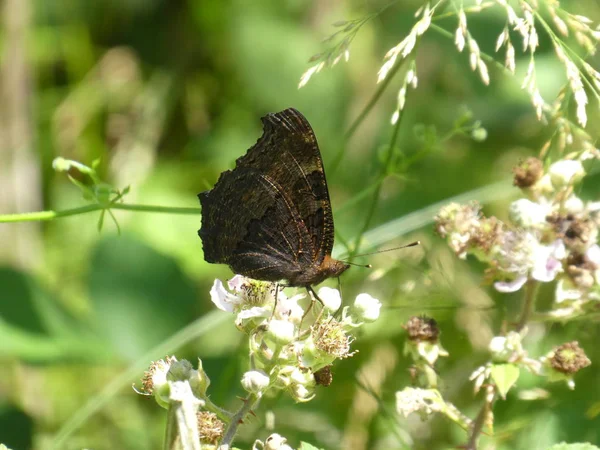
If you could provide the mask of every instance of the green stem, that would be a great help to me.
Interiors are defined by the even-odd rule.
[[[212,402],[208,397],[203,397],[202,400],[204,400],[205,404],[202,408],[207,411],[212,412],[217,415],[219,419],[225,422],[229,421],[231,418],[231,413],[224,409],[219,407]]]
[[[521,331],[527,324],[530,317],[533,311],[538,290],[539,284],[536,280],[530,279],[526,282],[525,296],[525,300],[519,321],[516,328],[517,331]]]
[[[486,398],[482,407],[474,423],[472,428],[470,437],[468,442],[464,448],[467,450],[477,450],[477,447],[479,436],[483,430],[483,426],[485,425],[485,420],[489,413],[493,405],[495,399],[495,395],[492,395],[490,399]]]
[[[238,427],[246,416],[258,402],[261,399],[255,394],[249,394],[247,398],[243,399],[243,403],[240,409],[231,417],[230,421],[220,445],[219,448],[225,449],[229,449],[237,432]]]
[[[362,238],[364,234],[369,228],[379,202],[380,193],[383,185],[383,183],[378,183],[374,190],[372,200],[369,205],[369,209],[367,213],[365,221],[360,231],[357,236],[354,247],[349,256],[350,261],[354,255],[358,253]],[[400,114],[400,116],[394,127],[388,149],[385,162],[382,167],[381,174],[381,178],[384,179],[385,174],[389,169],[389,165],[392,160],[395,146],[399,133],[400,127],[404,114]]]
[[[335,156],[330,166],[329,173],[332,174],[336,171],[343,157],[346,145],[361,124],[379,100],[399,69],[404,65],[398,62],[390,71],[386,77],[381,83],[376,91],[359,115],[352,123],[345,134],[342,145]]]
[[[107,207],[100,204],[87,205],[82,207],[59,211],[55,211],[51,210],[25,213],[11,214],[0,215],[0,223],[28,222],[37,221],[47,221],[70,216],[83,214],[95,211],[108,210],[114,209],[145,212],[180,214],[186,214],[195,215],[200,214],[200,208],[172,207],[148,205],[127,204],[115,203]]]
[[[171,404],[168,409],[167,416],[167,422],[165,430],[165,435],[163,445],[163,450],[172,450],[176,449],[177,444],[178,432],[177,425],[176,408]]]

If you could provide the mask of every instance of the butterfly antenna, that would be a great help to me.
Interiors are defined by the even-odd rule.
[[[374,252],[364,254],[354,255],[354,257],[358,257],[367,256],[373,255],[381,253],[388,252],[411,247],[419,246],[421,243],[420,241],[414,241],[414,242],[401,246],[388,249],[385,249]],[[351,264],[353,263],[349,263],[347,264]],[[357,264],[352,264],[355,265]]]
[[[349,265],[366,268],[372,268],[372,265],[370,264],[362,265],[364,264],[358,264],[346,261],[340,261],[342,262]],[[363,255],[358,255],[361,256]]]

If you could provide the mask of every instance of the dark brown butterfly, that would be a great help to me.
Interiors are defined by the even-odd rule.
[[[237,160],[234,170],[223,172],[213,189],[199,194],[202,211],[202,224],[198,233],[203,242],[204,256],[207,262],[228,264],[234,272],[257,280],[274,281],[286,280],[288,286],[302,286],[312,291],[311,286],[331,277],[338,277],[350,266],[331,257],[334,238],[334,226],[328,190],[322,160],[314,132],[305,117],[295,109],[289,109],[262,117],[264,133],[256,144]]]

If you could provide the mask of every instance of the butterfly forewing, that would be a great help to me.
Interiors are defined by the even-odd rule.
[[[269,114],[263,118],[264,134],[248,152],[237,160],[237,167],[253,167],[266,174],[275,182],[289,192],[300,217],[311,234],[313,261],[320,262],[326,254],[330,254],[333,247],[333,220],[328,190],[322,161],[315,134],[305,117],[295,109],[291,108],[278,113]]]

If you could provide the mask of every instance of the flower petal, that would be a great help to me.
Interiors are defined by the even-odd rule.
[[[298,303],[299,300],[305,297],[305,294],[298,294],[288,299],[284,294],[283,298],[280,294],[276,307],[275,314],[278,319],[288,320],[293,323],[299,323],[304,315],[304,311]]]
[[[600,266],[600,248],[597,244],[593,244],[586,252],[586,256],[588,260],[597,266]]]
[[[258,307],[256,306],[251,308],[243,310],[237,315],[237,319],[240,320],[248,319],[258,317],[268,317],[271,313],[271,308]]]
[[[534,265],[532,271],[532,277],[538,281],[547,282],[554,280],[557,274],[562,271],[562,264],[559,260],[564,258],[566,254],[564,243],[560,240],[556,240],[553,244],[547,246],[543,245],[539,246],[535,253]]]
[[[518,291],[525,283],[527,280],[527,275],[522,275],[510,281],[499,281],[494,283],[494,286],[497,291],[505,293],[509,293]]]
[[[224,287],[223,283],[219,279],[215,279],[210,291],[211,301],[220,309],[227,312],[234,312],[234,307],[237,302],[235,302],[236,297],[229,293]]]
[[[231,290],[235,292],[239,292],[242,290],[242,286],[246,283],[246,277],[237,274],[227,282],[230,289]]]

